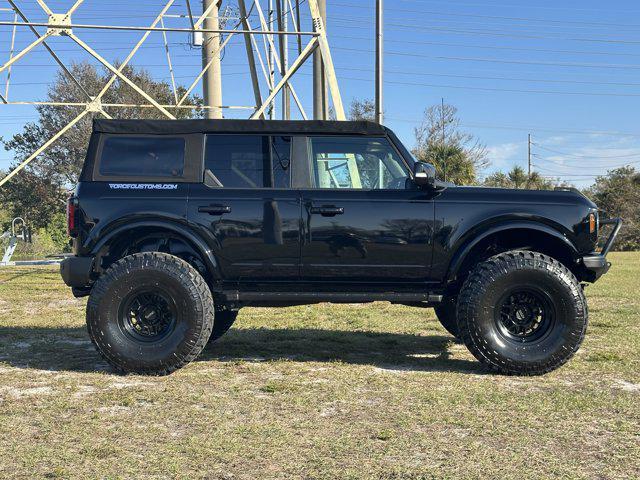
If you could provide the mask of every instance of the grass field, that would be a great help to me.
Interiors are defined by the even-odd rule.
[[[640,254],[621,253],[610,255],[615,267],[598,284],[587,287],[591,322],[584,346],[570,363],[558,371],[537,379],[490,375],[436,322],[433,311],[380,304],[242,310],[235,328],[194,363],[166,378],[114,375],[94,350],[84,329],[84,300],[74,299],[53,268],[0,268],[0,478],[209,478],[213,479],[310,478],[376,478],[395,479],[450,478],[640,478]]]

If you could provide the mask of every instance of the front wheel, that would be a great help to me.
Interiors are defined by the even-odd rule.
[[[209,288],[200,274],[189,264],[177,257],[163,253],[147,252],[127,256],[115,263],[102,275],[93,288],[87,306],[87,324],[89,335],[98,350],[109,363],[121,372],[154,375],[166,375],[194,360],[204,348],[212,330],[214,311],[213,299]]]
[[[554,370],[568,361],[578,349],[584,338],[588,320],[587,304],[582,288],[573,274],[562,264],[549,256],[529,251],[509,251],[495,256],[477,265],[466,280],[459,295],[457,306],[458,324],[461,339],[476,358],[493,370],[504,374],[525,375],[538,375]]]

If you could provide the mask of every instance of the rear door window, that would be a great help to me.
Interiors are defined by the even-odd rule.
[[[184,138],[180,137],[152,136],[113,136],[105,138],[101,152],[99,170],[100,175],[106,177],[139,177],[177,179],[183,176],[185,167],[185,155],[186,143]]]
[[[205,157],[205,168],[215,179],[218,186],[229,188],[290,188],[291,154],[291,137],[285,136],[251,135],[209,135],[206,142]]]

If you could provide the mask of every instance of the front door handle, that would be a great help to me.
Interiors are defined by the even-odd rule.
[[[232,209],[227,205],[211,205],[207,206],[201,206],[198,208],[198,212],[203,213],[207,213],[210,215],[222,215],[226,213],[230,213]]]
[[[310,214],[319,214],[326,217],[331,217],[344,214],[344,207],[328,206],[321,206],[319,207],[310,207]]]

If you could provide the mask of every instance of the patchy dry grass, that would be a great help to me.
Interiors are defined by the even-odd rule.
[[[433,312],[385,304],[242,310],[236,328],[191,365],[169,377],[159,378],[114,375],[95,353],[84,328],[84,301],[73,299],[53,268],[0,268],[0,477],[214,478],[235,479],[276,478],[535,478],[640,478],[640,254],[615,254],[613,271],[588,291],[592,322],[583,349],[565,368],[538,379],[488,375],[461,345],[455,344],[436,321]]]

